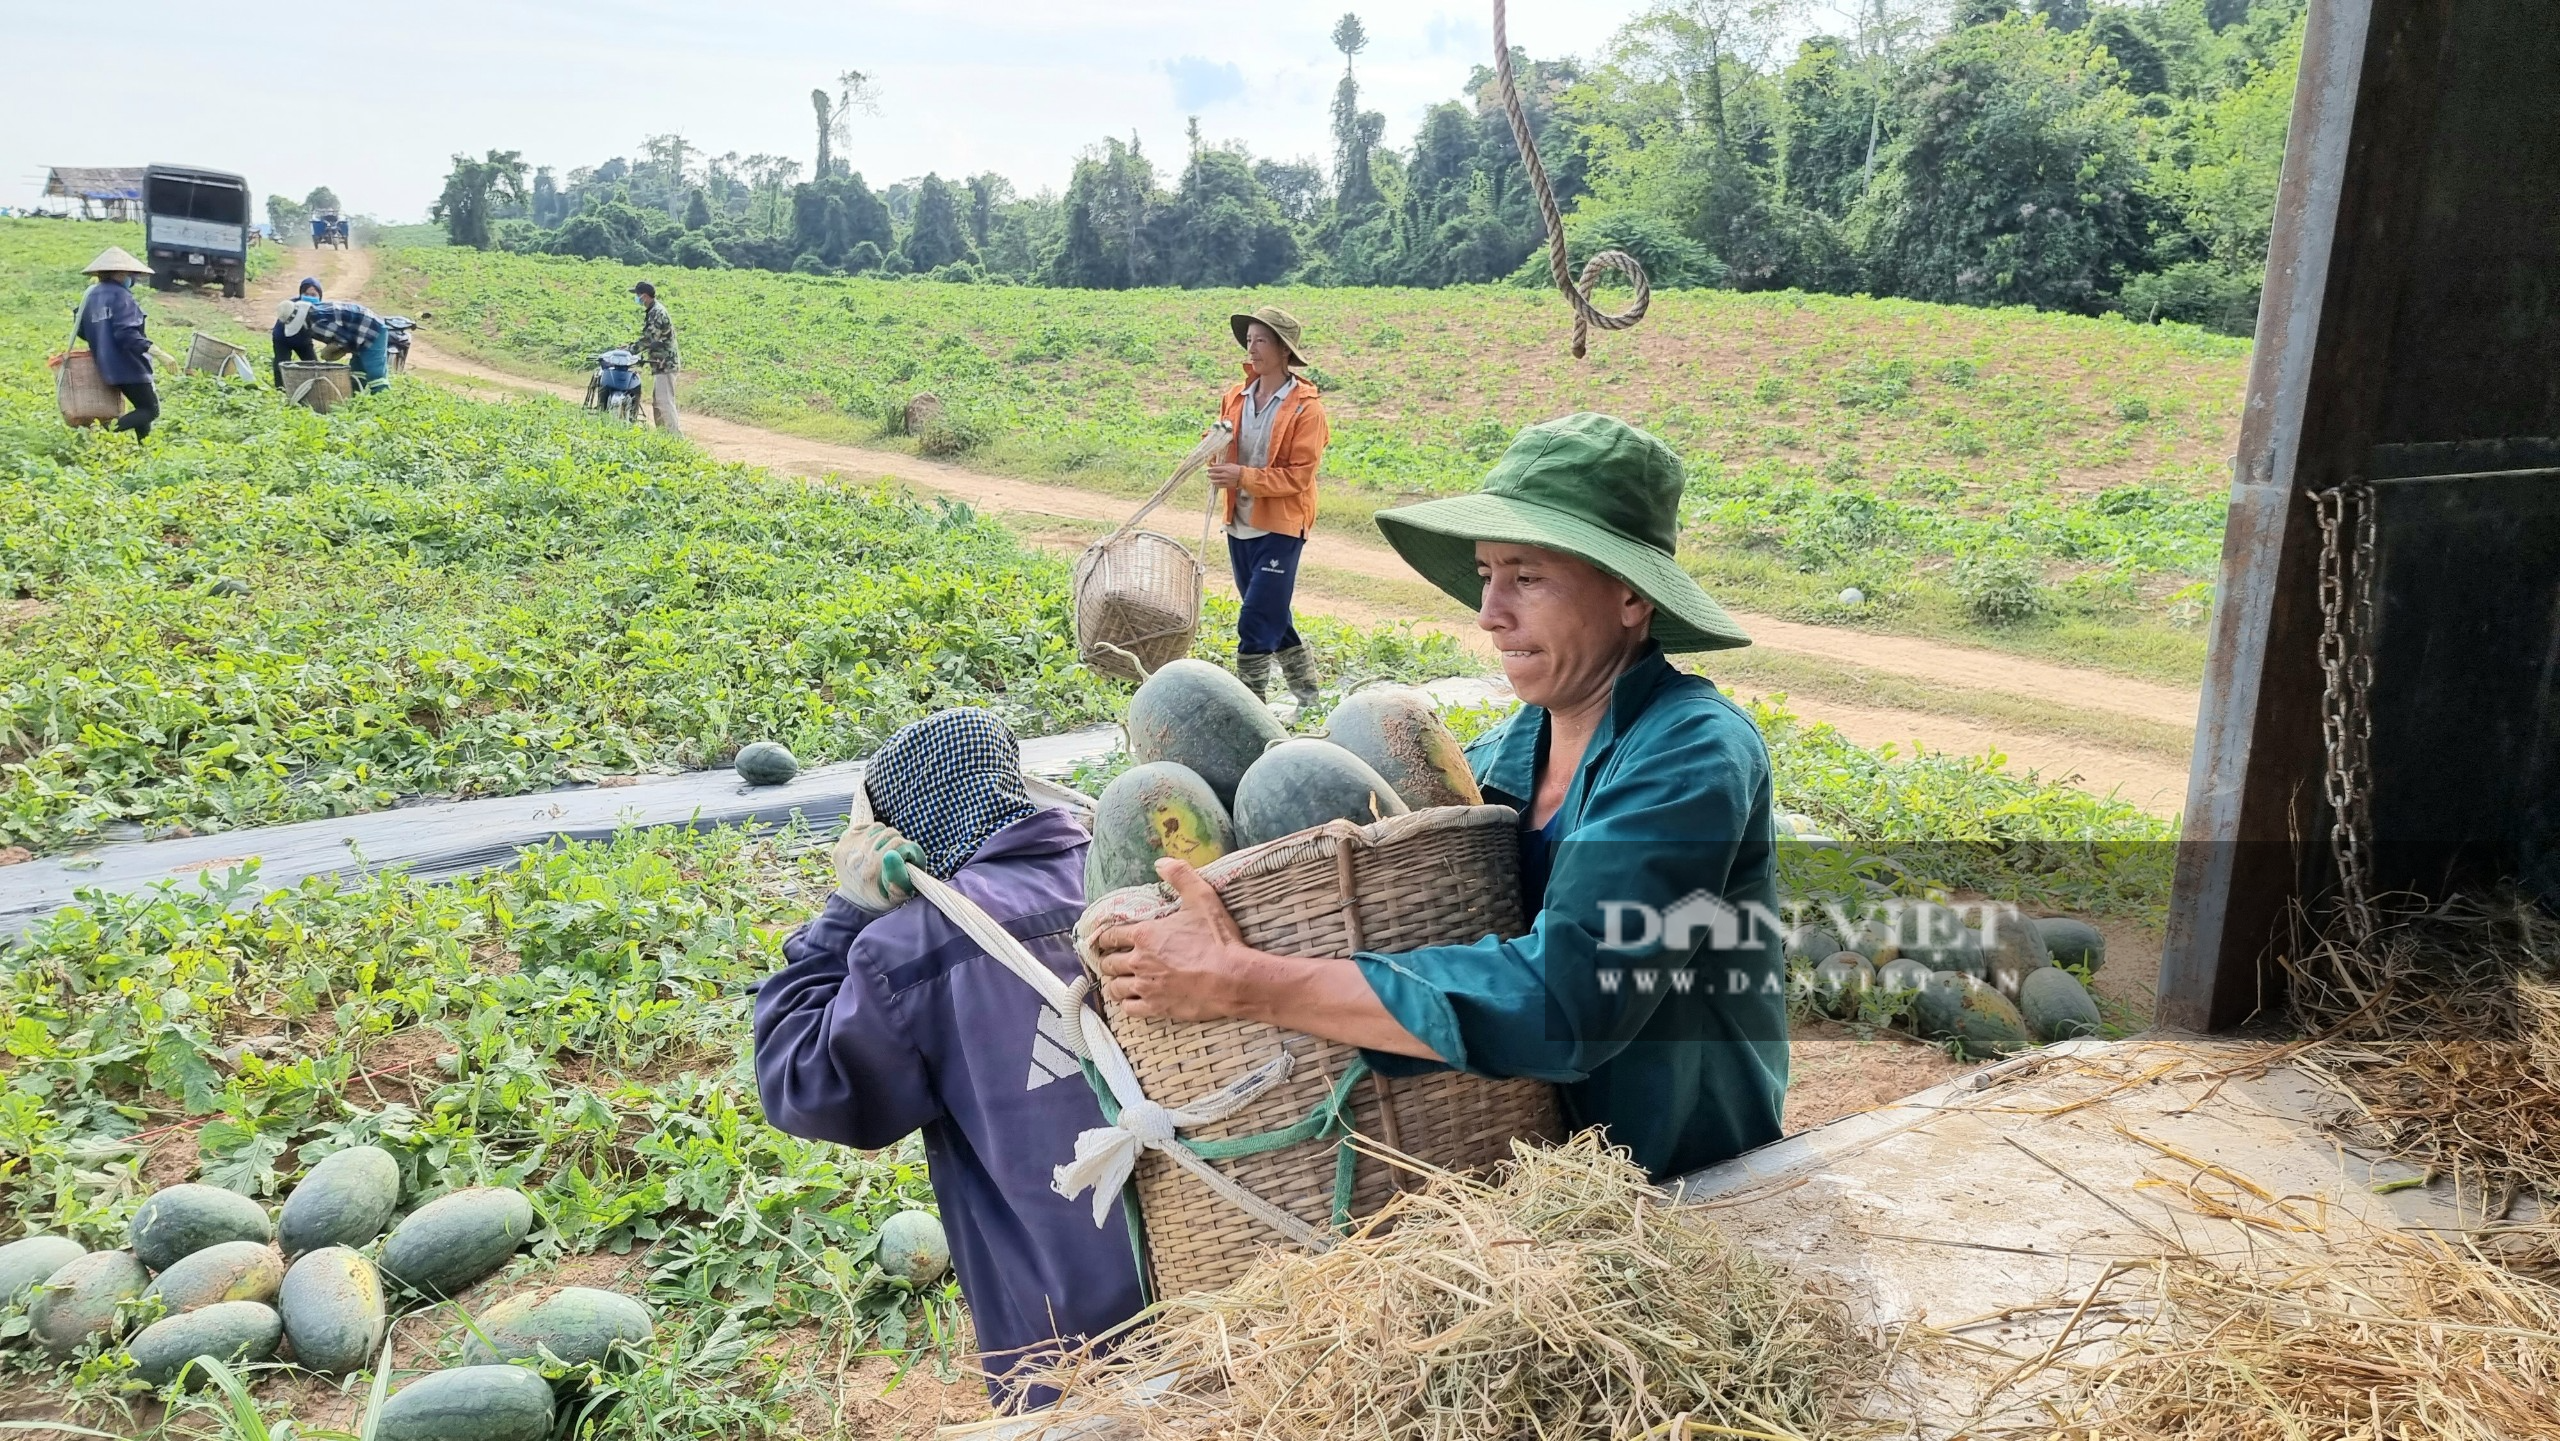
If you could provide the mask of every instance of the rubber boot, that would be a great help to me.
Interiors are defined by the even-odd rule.
[[[1287,685],[1300,712],[1312,711],[1321,701],[1321,692],[1312,653],[1303,643],[1277,651],[1276,656]]]
[[[1249,653],[1238,651],[1236,658],[1236,674],[1258,701],[1266,698],[1273,675],[1274,657],[1271,652]]]

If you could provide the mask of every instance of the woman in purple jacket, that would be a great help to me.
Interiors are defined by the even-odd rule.
[[[1104,1124],[1095,1097],[1065,1042],[1067,1021],[931,906],[912,902],[906,867],[919,866],[967,895],[1065,981],[1079,975],[1071,931],[1081,912],[1086,833],[1068,813],[1035,808],[1023,787],[1017,742],[1000,720],[982,709],[944,711],[900,730],[869,763],[862,778],[877,822],[850,828],[835,850],[839,887],[821,914],[785,941],[785,968],[762,984],[755,1005],[755,1070],[767,1120],[789,1134],[876,1150],[921,1129],[930,1175],[994,1399],[1000,1407],[1048,1405],[1055,1393],[1005,1384],[1015,1367],[1114,1328],[1142,1309],[1142,1291],[1124,1218],[1097,1228],[1089,1206],[1053,1191],[1052,1168],[1072,1159],[1076,1135]]]
[[[137,440],[147,437],[161,410],[152,379],[151,346],[142,309],[131,293],[132,282],[154,272],[120,247],[109,247],[84,270],[96,279],[83,297],[78,308],[77,335],[92,351],[100,380],[121,392],[132,406],[112,427],[135,435]]]

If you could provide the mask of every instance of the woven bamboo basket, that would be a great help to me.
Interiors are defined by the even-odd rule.
[[[122,414],[126,404],[124,396],[100,378],[94,355],[84,348],[72,350],[62,357],[56,373],[58,408],[66,424],[79,427],[115,420]]]
[[[1221,420],[1209,432],[1171,476],[1128,521],[1079,556],[1072,580],[1073,617],[1079,658],[1088,667],[1121,680],[1141,681],[1161,666],[1187,655],[1198,633],[1204,569],[1200,556],[1173,537],[1136,527],[1189,476],[1232,444],[1232,429]],[[1213,488],[1203,520],[1200,553],[1205,553],[1216,496]]]
[[[287,361],[280,365],[280,385],[288,400],[325,415],[351,395],[353,382],[350,367],[343,362],[319,362]]]
[[[1079,657],[1089,667],[1119,679],[1136,681],[1189,652],[1198,633],[1204,566],[1179,540],[1151,530],[1120,533],[1084,551],[1075,567],[1072,590]]]
[[[245,348],[199,332],[193,332],[184,368],[188,372],[253,380],[254,374]]]
[[[1505,806],[1433,808],[1363,826],[1341,821],[1232,854],[1202,869],[1252,947],[1290,956],[1346,956],[1358,951],[1393,952],[1524,932],[1519,880],[1517,814]],[[1252,1135],[1289,1126],[1326,1099],[1360,1052],[1355,1048],[1245,1020],[1185,1023],[1130,1019],[1106,1004],[1106,1014],[1147,1096],[1172,1108],[1226,1085],[1286,1048],[1297,1061],[1289,1077],[1222,1121],[1185,1133],[1200,1141]],[[1445,1071],[1393,1081],[1373,1073],[1352,1092],[1351,1129],[1430,1164],[1458,1172],[1481,1169],[1507,1157],[1514,1138],[1559,1138],[1562,1123],[1553,1087],[1534,1081],[1498,1081]],[[1235,1279],[1277,1236],[1163,1155],[1150,1152],[1138,1163],[1134,1183],[1144,1227],[1150,1288],[1160,1298],[1217,1287]],[[1336,1189],[1337,1145],[1315,1142],[1214,1163],[1244,1188],[1318,1228],[1331,1223]],[[1373,1156],[1360,1156],[1354,1173],[1351,1214],[1367,1215],[1385,1204],[1408,1175]],[[1122,891],[1102,902],[1123,918],[1142,919],[1149,908]],[[1171,896],[1158,892],[1156,914],[1174,909]]]

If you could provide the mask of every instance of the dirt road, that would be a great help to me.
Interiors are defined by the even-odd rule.
[[[1937,685],[2033,699],[2073,713],[2117,717],[2188,732],[2198,711],[2194,691],[1938,642],[1843,630],[1736,612],[1759,648]],[[890,478],[1025,521],[1036,540],[1063,548],[1080,544],[1079,532],[1040,534],[1039,520],[1117,524],[1131,507],[1124,498],[1016,477],[992,475],[900,452],[808,439],[693,412],[682,419],[685,435],[717,458],[809,477]],[[1955,755],[2002,751],[2014,767],[2124,798],[2158,814],[2175,814],[2185,803],[2186,768],[2159,754],[1931,713],[1837,702],[1798,693],[1788,703],[1800,716],[1830,723],[1862,746],[1893,744]],[[1386,546],[1321,532],[1307,546],[1300,608],[1364,624],[1397,619],[1444,630],[1489,655],[1463,611],[1451,604],[1392,605],[1355,592],[1359,580],[1410,587],[1416,578]],[[582,387],[522,376],[434,348],[422,335],[412,352],[411,368],[483,389],[581,399]],[[361,298],[373,266],[367,251],[322,251],[310,258],[330,295]],[[264,307],[291,295],[297,276],[279,272],[260,292]]]

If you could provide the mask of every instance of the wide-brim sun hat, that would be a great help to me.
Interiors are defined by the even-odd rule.
[[[1264,306],[1249,312],[1239,312],[1230,316],[1231,329],[1239,346],[1247,345],[1250,324],[1259,323],[1270,329],[1281,341],[1288,353],[1290,365],[1304,368],[1310,364],[1302,347],[1302,328],[1300,322],[1288,312],[1276,307]]]
[[[1532,546],[1575,556],[1626,583],[1656,607],[1650,636],[1670,653],[1746,647],[1751,639],[1677,561],[1678,511],[1686,477],[1677,456],[1661,440],[1615,417],[1585,412],[1541,423],[1521,432],[1476,492],[1378,512],[1375,521],[1391,545],[1420,575],[1472,610],[1481,610],[1484,580],[1477,570],[1476,545],[1485,541]]]
[[[289,300],[280,303],[276,315],[276,322],[282,326],[284,335],[291,337],[298,335],[308,322],[310,301],[304,300]]]
[[[131,274],[149,276],[156,272],[121,247],[110,246],[84,268],[83,273],[93,275],[118,274]]]

